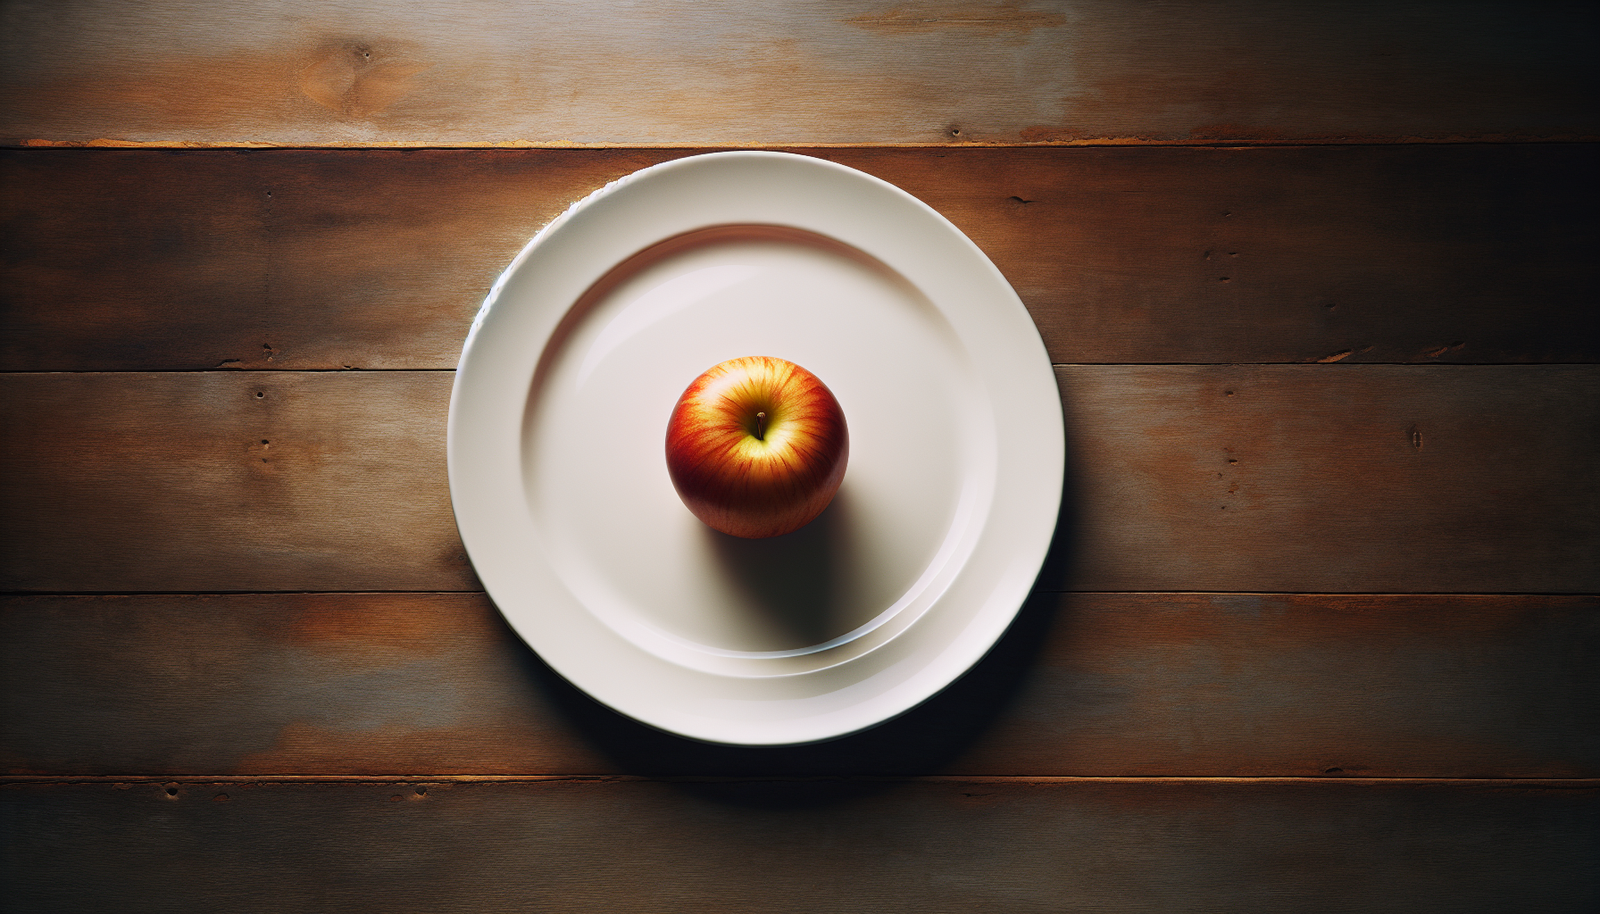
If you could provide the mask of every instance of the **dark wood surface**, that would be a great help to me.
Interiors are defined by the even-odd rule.
[[[1010,280],[1035,318],[1054,361],[1062,363],[1593,362],[1600,360],[1600,281],[1597,146],[1583,144],[1217,148],[1035,148],[807,150],[896,183],[933,206],[976,241]],[[695,150],[209,151],[62,150],[0,153],[5,246],[0,366],[9,370],[332,369],[454,368],[464,332],[491,282],[535,232],[579,197],[639,168]]]
[[[93,0],[58,0],[50,4],[9,6],[0,40],[0,142],[11,144],[517,145],[1106,143],[1437,142],[1600,139],[1593,101],[1600,79],[1593,54],[1598,18],[1591,2],[1538,2],[1179,0],[1155,6],[1132,0],[842,0],[793,7],[726,0],[666,0],[646,5],[603,0],[447,0],[425,5],[384,0],[278,0],[266,9],[248,0],[119,4]]]
[[[1069,437],[1068,489],[1053,555],[1039,584],[1045,589],[1390,592],[1594,592],[1600,589],[1600,480],[1591,463],[1600,428],[1600,367],[1592,366],[1057,366]],[[31,372],[0,375],[6,439],[0,450],[10,544],[0,571],[7,589],[40,592],[462,590],[478,588],[450,512],[443,450],[452,372],[220,372]]]
[[[126,781],[0,787],[8,818],[32,839],[7,838],[12,864],[30,877],[9,898],[18,910],[256,911],[315,910],[700,912],[710,910],[795,912],[1056,911],[1395,911],[1418,912],[1588,911],[1599,898],[1592,875],[1598,793],[1588,782],[1196,781],[743,780],[734,782],[586,779],[501,783],[441,782],[418,778],[378,782]]]
[[[1593,4],[975,2],[846,0],[803,11],[777,6],[548,2],[111,4],[72,0],[0,9],[0,590],[0,912],[228,911],[1595,911],[1600,898],[1600,142]],[[444,474],[446,402],[467,325],[494,279],[534,232],[583,195],[642,166],[714,148],[788,146],[881,176],[927,201],[977,242],[1023,297],[1055,363],[1069,439],[1060,529],[1034,593],[999,646],[944,693],[886,725],[823,745],[754,750],[687,742],[615,715],[560,679],[508,629],[476,580],[455,530]]]
[[[484,775],[855,776],[1577,778],[1600,770],[1600,716],[1589,665],[1600,648],[1600,599],[1549,596],[1040,593],[1025,608],[1015,628],[977,668],[928,704],[878,728],[833,743],[782,749],[733,749],[672,738],[616,715],[560,680],[508,629],[484,594],[296,594],[7,597],[0,605],[0,683],[9,699],[2,763],[10,773],[46,776],[378,776],[408,773]]]

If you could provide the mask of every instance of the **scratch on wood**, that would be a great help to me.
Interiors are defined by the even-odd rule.
[[[1347,358],[1353,354],[1353,350],[1346,349],[1314,360],[1320,364],[1334,363]]]
[[[1446,354],[1464,348],[1465,344],[1462,340],[1446,345],[1422,352],[1420,358],[1433,359],[1440,358]]]

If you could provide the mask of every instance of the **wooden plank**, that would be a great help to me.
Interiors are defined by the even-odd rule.
[[[1006,638],[969,674],[925,705],[876,729],[822,745],[755,750],[713,746],[668,736],[603,709],[547,669],[506,626],[481,594],[290,594],[217,596],[11,597],[0,600],[0,690],[5,697],[0,762],[10,775],[285,776],[565,775],[784,776],[904,775],[1033,776],[1600,777],[1600,598],[1579,597],[1056,594],[1032,600]]]
[[[1094,149],[810,150],[898,184],[941,211],[985,250],[1019,291],[1056,362],[1593,362],[1600,359],[1600,259],[1600,145]],[[143,370],[235,368],[451,368],[457,362],[466,328],[495,278],[534,232],[575,200],[627,173],[689,151],[645,150],[140,152],[49,150],[0,154],[0,236],[9,254],[0,271],[0,367],[11,370]]]
[[[1067,421],[1069,460],[1059,546],[1040,586],[1066,589],[1389,592],[1600,592],[1600,478],[1593,456],[1600,441],[1600,371],[1584,366],[1310,366],[1076,367],[1057,368]]]
[[[724,0],[639,4],[574,0],[418,4],[373,0],[336,4],[279,0],[268,17],[244,0],[126,4],[66,0],[48,5],[9,5],[0,37],[0,142],[335,145],[888,143],[1029,142],[1358,142],[1597,138],[1596,14],[1591,4],[1490,2],[1464,5],[1411,0],[1347,3],[1179,2],[1154,10],[1133,0],[840,0],[821,6],[753,5]]]
[[[470,590],[479,587],[456,532],[448,494],[444,443],[451,372],[351,373],[251,372],[210,374],[0,375],[0,410],[8,433],[0,449],[8,546],[4,561],[5,588],[80,591],[247,590]]]
[[[498,783],[249,784],[245,783],[13,784],[0,788],[8,828],[3,862],[9,906],[20,911],[484,911],[488,910],[856,912],[993,911],[1226,911],[1590,912],[1600,900],[1600,791],[1593,782],[1384,783],[1380,782],[908,782],[768,781],[670,783],[626,780]]]
[[[1600,434],[1600,369],[1590,366],[1367,366],[1070,366],[1057,368],[1069,433],[1066,497],[1055,549],[1040,584],[1044,589],[1123,591],[1590,593],[1600,591],[1600,481],[1592,460]],[[452,375],[447,372],[0,374],[0,486],[10,544],[0,565],[0,587],[39,592],[390,590],[477,590],[449,510],[443,435]]]

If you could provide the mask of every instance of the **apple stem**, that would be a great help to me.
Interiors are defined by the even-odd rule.
[[[757,421],[756,426],[756,437],[760,440],[764,440],[765,425],[767,417],[765,411],[759,411],[756,416]]]

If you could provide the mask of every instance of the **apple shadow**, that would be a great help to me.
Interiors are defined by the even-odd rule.
[[[795,649],[819,644],[848,633],[859,623],[843,617],[838,595],[841,576],[848,574],[854,528],[852,499],[848,485],[841,488],[824,512],[803,528],[785,535],[763,539],[744,539],[703,527],[702,532],[728,578],[746,595],[748,608],[758,617],[750,621],[769,631],[774,642],[769,649]]]
[[[844,802],[890,789],[898,778],[939,774],[986,774],[983,767],[963,769],[962,764],[998,724],[1018,725],[1013,710],[1039,673],[1039,659],[1050,639],[1070,636],[1071,620],[1063,617],[1059,590],[1071,590],[1074,560],[1080,538],[1079,498],[1070,438],[1056,528],[1035,587],[1004,635],[979,662],[943,690],[899,716],[868,729],[825,742],[779,747],[745,747],[699,742],[652,728],[601,705],[552,670],[506,626],[507,640],[515,644],[530,685],[563,719],[572,732],[609,761],[609,772],[671,779],[678,788],[714,804],[771,809],[805,808]],[[824,580],[840,568],[827,553],[847,519],[848,503],[813,534],[797,539],[788,559],[735,545],[728,560],[736,573],[756,576],[753,586],[777,619],[789,619],[824,601],[825,586],[784,577],[796,571],[782,563],[806,557],[818,563],[811,573]],[[807,637],[819,630],[814,622],[800,617],[791,622],[796,636]],[[1018,739],[1016,728],[1005,739]],[[763,576],[776,567],[773,579]]]

